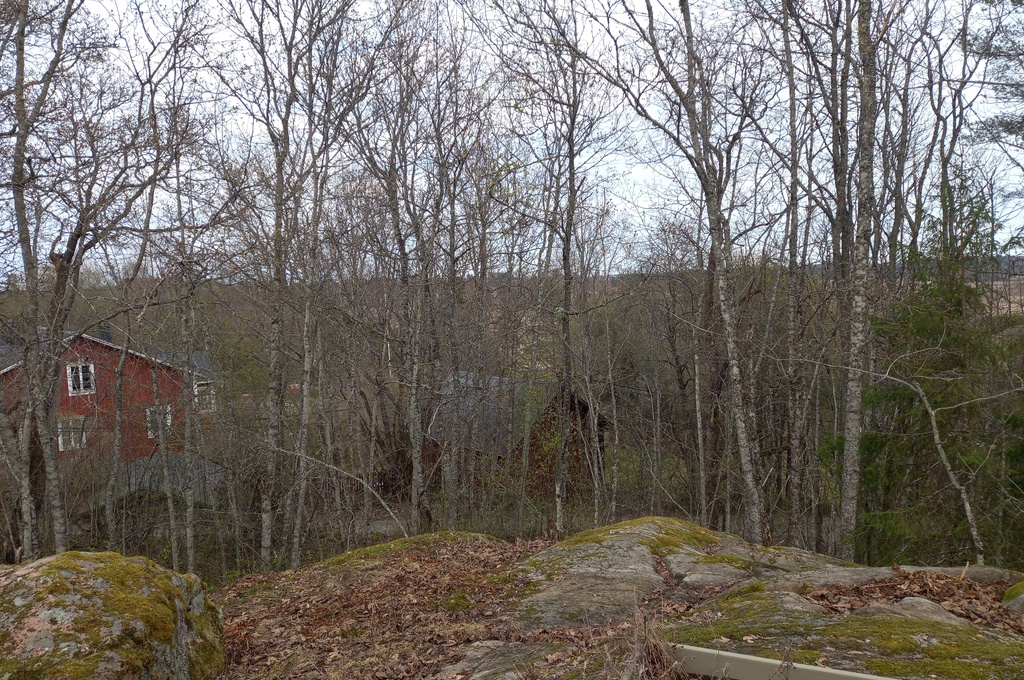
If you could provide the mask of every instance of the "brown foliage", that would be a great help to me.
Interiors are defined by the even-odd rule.
[[[805,597],[834,612],[846,614],[853,610],[875,603],[896,603],[907,597],[920,597],[937,603],[950,612],[975,624],[988,626],[999,629],[1024,633],[1024,617],[1017,613],[1002,606],[1002,596],[1011,584],[1002,580],[984,583],[937,572],[918,571],[909,572],[894,564],[893,576],[874,580],[863,585],[851,586],[831,585],[809,593]]]

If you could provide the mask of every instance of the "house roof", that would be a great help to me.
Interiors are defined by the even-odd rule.
[[[431,421],[427,434],[432,438],[456,444],[466,449],[480,451],[496,451],[503,456],[511,446],[513,426],[510,402],[516,387],[513,381],[501,377],[481,375],[466,371],[461,371],[445,379],[438,395],[439,402],[435,416]]]
[[[156,356],[156,360],[162,363],[179,369],[187,365],[190,370],[196,377],[208,379],[212,379],[216,377],[209,354],[204,351],[196,351],[189,353],[182,352],[168,353],[161,353]]]
[[[184,354],[164,354],[153,356],[128,348],[129,355],[136,357],[148,363],[161,365],[180,370],[186,363]],[[10,343],[0,342],[0,376],[22,364],[22,351]],[[196,352],[191,354],[191,371],[197,375],[211,380],[215,375],[208,355],[204,352]],[[67,331],[64,338],[65,345],[69,347],[71,342],[79,339],[94,343],[121,352],[124,346],[87,334]]]

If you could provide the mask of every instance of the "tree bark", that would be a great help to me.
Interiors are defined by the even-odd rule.
[[[857,231],[853,260],[854,273],[851,292],[849,344],[843,458],[838,555],[842,559],[853,560],[855,556],[855,532],[857,520],[861,471],[860,466],[860,441],[863,415],[862,396],[866,353],[869,329],[867,321],[867,281],[870,262],[870,247],[875,208],[874,179],[874,134],[877,117],[876,88],[875,46],[871,32],[872,7],[871,0],[860,0],[857,13],[858,39],[861,67],[859,86],[860,94],[860,107],[857,146],[858,162],[858,206]]]
[[[291,546],[291,568],[295,569],[300,566],[303,546],[304,516],[306,500],[306,490],[308,473],[309,443],[309,429],[312,412],[314,407],[312,391],[314,356],[313,327],[314,323],[312,294],[308,291],[305,305],[303,327],[303,368],[301,388],[301,405],[298,438],[299,465],[296,483],[296,499]]]

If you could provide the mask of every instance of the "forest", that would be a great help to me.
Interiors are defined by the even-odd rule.
[[[994,564],[1024,569],[1024,248],[1020,207],[1024,87],[1024,12],[1005,0],[678,0],[396,0],[382,5],[346,0],[9,0],[0,6],[0,349],[18,363],[25,385],[0,411],[0,543],[18,559],[75,549],[114,549],[215,579],[293,566],[382,538],[381,523],[408,534],[444,529],[477,531],[503,537],[554,536],[645,514],[680,516],[759,544],[796,546],[868,564]],[[151,488],[127,485],[119,433],[92,456],[67,453],[58,424],[66,342],[85,335],[146,356],[183,357],[214,375],[211,392],[186,400],[183,443],[152,453],[164,480]]]

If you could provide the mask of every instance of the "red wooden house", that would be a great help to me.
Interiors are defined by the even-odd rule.
[[[571,495],[582,489],[592,488],[596,475],[598,484],[603,481],[605,437],[609,424],[603,416],[594,413],[589,403],[572,392],[568,410],[569,434],[566,454],[567,470],[567,492]],[[534,422],[519,448],[519,454],[528,454],[529,468],[527,486],[528,492],[533,499],[554,498],[557,464],[557,457],[562,435],[559,413],[559,396],[551,397],[538,419]]]
[[[200,377],[167,361],[129,350],[125,356],[122,386],[122,457],[129,462],[147,457],[158,451],[162,439],[168,450],[180,450],[184,428],[186,399],[195,399],[195,407],[202,413],[215,408],[213,386],[207,374]],[[61,357],[62,371],[56,402],[56,443],[62,459],[74,453],[108,456],[112,453],[116,423],[117,368],[123,352],[122,348],[110,342],[87,335],[78,335],[68,341]],[[8,411],[17,409],[22,387],[19,361],[0,370],[0,400]]]

